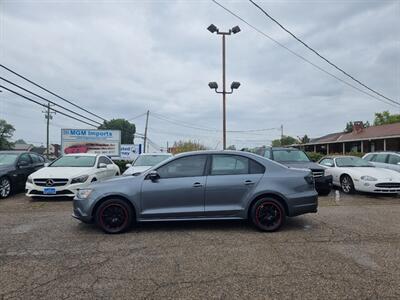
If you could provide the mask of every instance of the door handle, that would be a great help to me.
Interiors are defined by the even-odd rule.
[[[253,185],[254,183],[254,182],[250,180],[247,180],[243,183],[246,185]]]
[[[202,187],[203,185],[201,183],[197,182],[193,184],[193,187]]]

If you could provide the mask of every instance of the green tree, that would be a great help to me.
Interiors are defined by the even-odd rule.
[[[15,144],[28,144],[22,139],[17,139],[15,142]]]
[[[12,125],[7,123],[5,120],[1,119],[0,120],[0,150],[7,150],[12,148],[13,144],[13,143],[9,141],[12,137],[15,130],[15,129]]]
[[[310,138],[306,135],[302,136],[304,137],[298,137],[299,140],[301,144],[306,144],[310,142]]]
[[[178,153],[194,151],[201,150],[206,150],[207,148],[203,145],[196,141],[190,141],[192,140],[187,141],[183,141],[179,140],[181,141],[174,142],[172,149],[173,154],[177,154]]]
[[[236,149],[235,145],[231,145],[226,148],[228,150],[236,150]]]
[[[277,139],[272,141],[271,145],[274,147],[286,146],[299,143],[299,141],[297,139],[290,136],[284,136],[280,139]]]
[[[121,143],[124,144],[133,144],[134,135],[136,131],[136,129],[135,125],[129,122],[128,120],[124,119],[113,119],[109,121],[104,121],[104,123],[98,127],[98,129],[113,130],[120,130],[121,132]]]
[[[375,113],[374,125],[377,126],[377,125],[381,125],[395,123],[400,122],[400,114],[390,114],[389,111],[384,111],[381,113]]]

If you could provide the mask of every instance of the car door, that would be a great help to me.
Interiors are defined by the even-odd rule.
[[[107,178],[109,170],[105,167],[100,167],[100,164],[104,164],[107,166],[107,158],[103,156],[99,156],[98,159],[96,166],[97,166],[95,177],[98,179],[96,180],[103,180]]]
[[[400,172],[400,155],[394,154],[389,154],[388,162],[389,168],[398,172]]]
[[[107,166],[106,175],[107,179],[108,178],[114,177],[117,172],[117,171],[114,164],[113,163],[108,157],[103,157],[103,159]]]
[[[30,153],[29,155],[32,161],[32,165],[33,171],[34,172],[38,170],[44,166],[44,159],[38,155],[34,153]]]
[[[207,179],[205,194],[205,216],[238,216],[245,208],[249,195],[258,183],[265,171],[264,166],[244,156],[227,154],[216,154],[211,156],[210,169]]]
[[[388,154],[383,153],[379,153],[377,154],[371,158],[370,162],[377,167],[384,168],[389,168],[389,166],[387,162],[388,156]]]
[[[206,179],[205,172],[206,162],[208,156],[199,154],[178,158],[167,163],[156,170],[160,177],[156,180],[144,179],[141,188],[141,218],[171,218],[200,217],[204,215],[204,194]]]
[[[32,163],[31,157],[28,153],[24,153],[19,156],[16,167],[16,169],[13,175],[14,176],[16,180],[15,181],[19,189],[20,188],[24,188],[27,178],[34,170]]]
[[[339,169],[335,167],[334,159],[330,158],[323,158],[319,163],[320,165],[325,167],[325,175],[331,175],[332,177],[333,184],[338,185],[340,185],[340,171]]]

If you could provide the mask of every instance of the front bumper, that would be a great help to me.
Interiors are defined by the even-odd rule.
[[[399,183],[389,182],[375,182],[358,180],[354,180],[355,189],[358,191],[370,193],[387,194],[399,194],[400,192],[400,188]],[[383,186],[375,186],[378,185],[382,185],[383,183]]]
[[[30,183],[26,182],[25,188],[26,196],[31,197],[75,197],[76,194],[78,190],[79,189],[87,187],[90,183],[86,183],[68,184],[61,186],[55,186],[56,194],[44,194],[44,190],[45,186],[39,186],[33,183]]]
[[[85,223],[92,223],[94,218],[92,217],[91,212],[91,208],[90,201],[87,199],[79,199],[75,197],[73,200],[73,212],[72,217],[73,217]]]
[[[323,176],[314,178],[315,182],[315,188],[318,192],[322,192],[329,191],[332,189],[332,182],[333,178],[332,175],[326,175],[328,176]]]

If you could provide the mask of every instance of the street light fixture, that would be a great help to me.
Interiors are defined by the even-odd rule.
[[[226,91],[226,69],[225,56],[226,58],[225,51],[225,36],[227,35],[236,34],[241,31],[240,26],[235,26],[228,31],[224,32],[220,31],[213,23],[206,29],[212,33],[217,33],[218,35],[222,35],[222,80],[223,84],[222,91],[218,92],[218,84],[215,82],[210,82],[209,85],[210,89],[214,89],[216,93],[219,93],[223,95],[223,149],[226,150],[226,94],[232,94],[234,89],[238,89],[241,83],[237,82],[232,82],[231,87],[231,91],[229,92]]]

